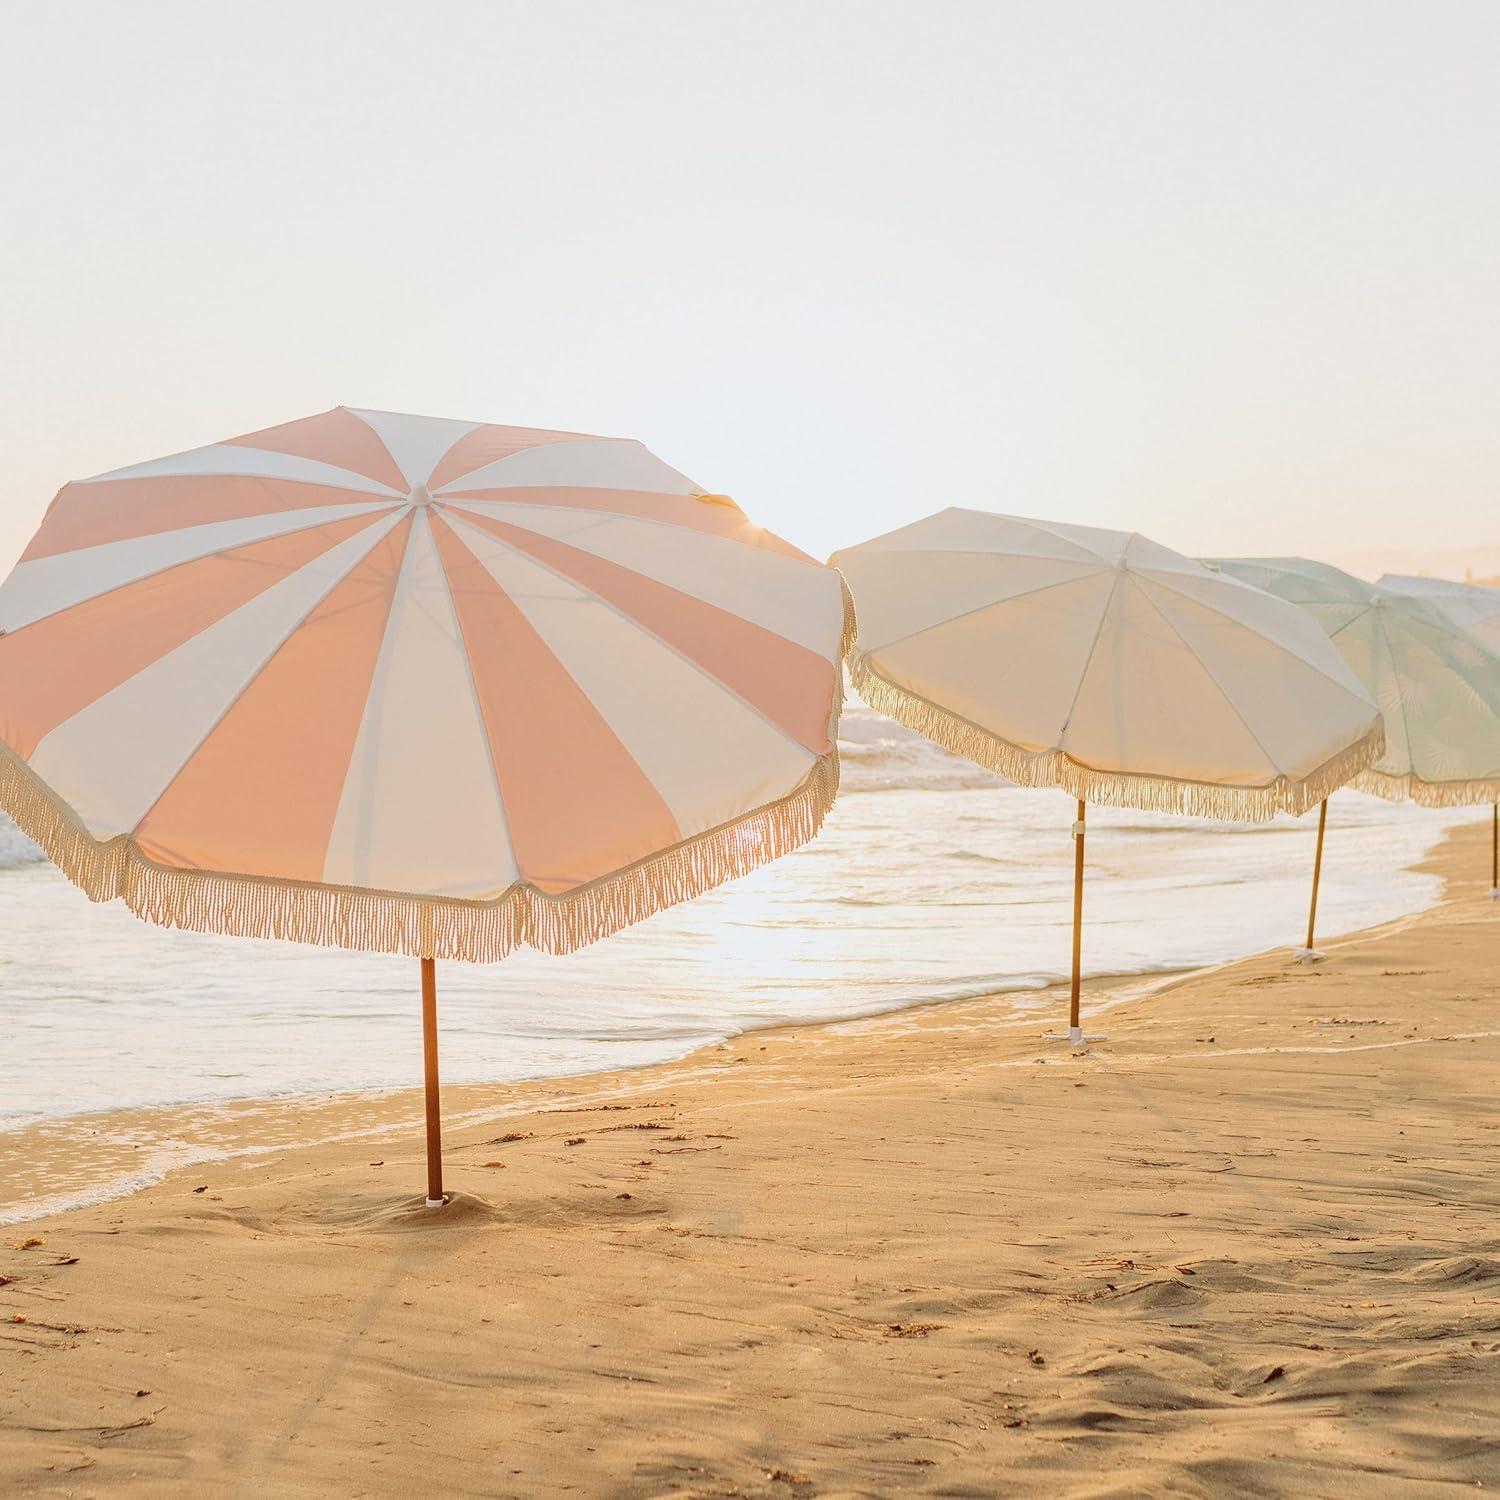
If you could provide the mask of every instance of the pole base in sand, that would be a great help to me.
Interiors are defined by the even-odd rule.
[[[1294,960],[1300,964],[1311,964],[1326,959],[1326,954],[1319,950],[1308,948],[1294,949]]]
[[[1085,1034],[1080,1027],[1070,1027],[1066,1033],[1048,1032],[1043,1034],[1043,1039],[1048,1041],[1065,1042],[1071,1046],[1078,1047],[1107,1040],[1107,1036],[1103,1034]]]
[[[1489,897],[1493,900],[1500,900],[1500,888],[1494,888],[1489,891]]]
[[[444,1207],[450,1200],[447,1194],[435,1199],[430,1197],[424,1199],[424,1206],[430,1209]]]

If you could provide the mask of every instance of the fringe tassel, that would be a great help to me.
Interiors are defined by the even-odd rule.
[[[1377,796],[1394,803],[1409,800],[1426,807],[1450,807],[1484,805],[1500,802],[1500,778],[1459,780],[1439,782],[1426,781],[1413,773],[1398,775],[1372,768],[1361,772],[1349,784],[1356,789]]]
[[[802,783],[788,796],[577,890],[553,897],[521,884],[489,903],[280,881],[260,877],[171,869],[148,859],[127,836],[96,842],[9,747],[0,742],[0,806],[92,900],[100,902],[120,897],[134,914],[161,926],[220,934],[285,940],[413,956],[488,962],[500,959],[524,942],[553,954],[565,954],[777,859],[814,837],[835,800],[840,779],[837,751],[821,756]],[[842,693],[835,694],[829,729],[835,743]]]
[[[1029,752],[883,678],[865,656],[857,655],[850,663],[851,684],[867,704],[953,753],[976,762],[1026,787],[1057,787],[1077,798],[1098,804],[1233,821],[1266,821],[1279,812],[1304,813],[1381,756],[1386,748],[1381,720],[1365,737],[1305,777],[1295,781],[1282,777],[1264,787],[1239,787],[1128,773],[1100,772],[1078,763],[1059,750]]]
[[[854,648],[857,635],[857,616],[855,603],[851,591],[843,574],[835,569],[840,580],[843,605],[843,624],[840,648],[840,661],[847,660]]]

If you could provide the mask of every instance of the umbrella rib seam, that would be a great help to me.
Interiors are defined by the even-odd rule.
[[[781,726],[774,723],[764,712],[747,701],[731,686],[693,660],[679,649],[611,602],[571,577],[513,544],[484,531],[485,538],[527,562],[533,564],[569,586],[577,589],[588,598],[609,611],[631,628],[675,656],[699,676],[716,687],[742,705],[746,710],[764,723],[778,735],[803,753],[815,757],[820,753],[810,749]],[[833,665],[836,676],[838,663],[836,659],[824,656],[785,637],[779,637],[790,644],[808,651]],[[566,672],[568,668],[559,660],[559,665]],[[570,680],[577,681],[568,673]],[[662,795],[658,787],[658,795]]]
[[[1384,646],[1385,654],[1389,663],[1392,676],[1397,688],[1397,696],[1401,717],[1402,736],[1409,770],[1408,774],[1415,774],[1412,762],[1412,745],[1410,725],[1406,709],[1405,695],[1401,688],[1401,676],[1397,666],[1396,656],[1383,615],[1377,611],[1376,622]]]
[[[434,498],[443,495],[466,479],[471,479],[485,469],[542,449],[551,450],[596,443],[629,444],[642,450],[664,468],[677,475],[694,487],[696,493],[706,493],[691,477],[672,467],[649,449],[643,441],[634,438],[579,434],[551,442],[535,442],[479,464],[474,468],[463,472],[444,482],[434,494]],[[444,452],[433,466],[431,472],[436,472],[460,438]],[[614,487],[558,485],[562,488],[620,488]],[[670,494],[670,491],[640,491],[644,493]],[[507,488],[512,486],[479,486],[476,488]],[[530,487],[540,488],[545,486],[539,485]],[[524,488],[529,486],[513,486],[517,488]]]
[[[326,517],[319,521],[296,527],[265,537],[236,542],[154,568],[71,603],[51,610],[10,630],[0,629],[0,636],[15,637],[32,626],[87,603],[107,597],[124,589],[184,566],[269,541],[339,523]],[[367,514],[370,524],[375,524],[382,514],[388,514],[404,501],[397,500],[374,500],[370,502],[373,507],[384,507],[384,511],[373,510]],[[171,534],[191,528],[175,528],[171,531],[160,533],[146,533],[141,536],[116,539],[124,542]],[[88,549],[74,548],[67,552],[49,554],[33,561],[45,561],[52,557],[63,557]],[[255,519],[279,513],[273,510],[238,519]],[[103,543],[98,545],[114,545],[114,543]]]
[[[876,646],[859,646],[860,651],[864,654],[889,650],[894,647],[904,645],[932,631],[1024,598],[1031,598],[1041,593],[1085,581],[1106,570],[1101,566],[1072,579],[1065,579],[1023,590],[1002,599],[995,599],[962,611],[902,636],[895,637]]]
[[[1106,620],[1118,591],[1123,572],[1116,569],[1109,593],[1104,602],[1070,702],[1059,727],[1059,740],[1066,736],[1069,726],[1090,667],[1098,646]]]
[[[1141,588],[1140,592],[1163,622],[1189,653],[1223,701],[1229,707],[1280,780],[1286,778],[1275,756],[1270,752],[1253,726],[1230,696],[1227,689],[1218,679],[1212,669],[1145,589]]]
[[[361,414],[361,410],[343,406],[331,409],[335,411],[342,411],[357,421],[371,433],[389,460],[392,470],[405,481],[407,476],[380,432]],[[461,439],[455,438],[454,443],[449,445],[450,449]],[[444,457],[448,450],[444,450]]]
[[[796,549],[796,556],[720,532],[684,526],[674,521],[616,511],[606,511],[543,502],[457,496],[441,493],[433,496],[434,503],[462,510],[470,509],[477,504],[494,504],[562,511],[592,517],[601,525],[611,522],[642,525],[666,529],[679,534],[685,531],[694,536],[729,543],[766,557],[816,569],[830,566]],[[664,491],[637,491],[642,494],[680,500],[700,499],[702,493],[685,495]],[[557,488],[593,488],[602,493],[620,492],[600,486],[557,486]],[[523,523],[511,522],[519,527]]]
[[[428,528],[447,600],[462,646],[461,656],[487,764],[491,773],[491,779],[512,865],[520,876],[519,860],[516,853],[507,804],[483,703],[475,677],[467,633],[452,592],[451,582],[430,518]]]
[[[392,526],[372,541],[364,554],[342,574],[331,581],[329,585],[280,637],[242,684],[205,732],[196,740],[178,762],[171,774],[148,806],[134,822],[126,835],[132,839],[170,790],[187,766],[227,718],[274,659],[328,597],[366,558],[383,537],[390,534]],[[371,526],[379,526],[381,518],[374,518]],[[299,568],[285,577],[294,577]],[[313,559],[306,567],[319,559]]]
[[[73,481],[72,484],[86,485],[156,481],[178,478],[221,479],[243,478],[297,484],[311,484],[365,496],[375,503],[397,504],[405,500],[404,494],[372,476],[363,474],[344,465],[328,464],[332,468],[379,487],[378,492],[356,485],[340,484],[331,479],[294,475],[184,470],[172,473],[143,475],[120,471],[110,471],[104,474]],[[307,459],[307,455],[288,453],[281,449],[265,448],[249,444],[226,443],[213,446],[233,447],[248,453],[275,454],[278,458]],[[127,470],[144,466],[132,464]],[[309,460],[322,463],[327,460]]]
[[[1088,545],[1068,537],[1055,529],[1055,523],[1050,524],[1043,520],[1027,518],[1022,523],[1065,545],[1073,546],[1097,559],[1101,568],[1115,568],[1117,559],[1109,558]],[[1130,543],[1139,533],[1132,532],[1116,533],[1126,538],[1125,545],[1120,554],[1121,558],[1129,548]]]
[[[1258,631],[1275,649],[1302,662],[1347,696],[1358,699],[1358,695],[1351,694],[1346,684],[1341,683],[1316,664],[1308,661],[1263,631]],[[1184,590],[1153,577],[1152,581],[1171,592],[1237,625],[1245,626],[1246,622],[1213,605],[1202,600]],[[1292,605],[1300,610],[1304,606]],[[1289,605],[1291,601],[1282,600]],[[1275,599],[1281,596],[1271,595]]]

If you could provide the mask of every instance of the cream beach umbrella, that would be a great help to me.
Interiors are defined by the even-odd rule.
[[[0,594],[0,805],[94,901],[120,897],[138,916],[169,926],[419,956],[424,996],[430,1200],[440,1201],[434,959],[497,960],[522,943],[563,954],[762,864],[812,837],[835,796],[845,603],[838,574],[752,524],[730,500],[703,491],[634,441],[343,408],[65,486]]]
[[[1425,599],[1457,625],[1469,631],[1493,651],[1500,653],[1500,588],[1470,584],[1456,581],[1418,576],[1387,574],[1378,579],[1379,585],[1395,593]]]
[[[854,595],[859,631],[850,659],[851,680],[866,701],[941,745],[1027,786],[1057,786],[1077,798],[1073,948],[1069,1041],[1079,1043],[1084,807],[1090,802],[1228,819],[1267,819],[1279,811],[1301,813],[1379,756],[1383,743],[1379,712],[1313,620],[1292,606],[1134,534],[950,508],[832,557]]]
[[[1352,781],[1355,787],[1393,801],[1409,799],[1426,806],[1496,805],[1500,800],[1500,657],[1426,598],[1422,599],[1366,582],[1329,565],[1301,558],[1229,558],[1209,560],[1211,566],[1301,607],[1316,619],[1384,714],[1387,741],[1384,755]],[[1315,919],[1327,806],[1321,809],[1305,957],[1314,957]],[[1500,816],[1492,812],[1492,886],[1500,888]]]
[[[1451,580],[1409,575],[1385,574],[1377,582],[1393,592],[1427,600],[1456,625],[1467,630],[1492,651],[1500,654],[1500,587],[1478,585]],[[1492,805],[1492,898],[1500,900],[1500,801]]]

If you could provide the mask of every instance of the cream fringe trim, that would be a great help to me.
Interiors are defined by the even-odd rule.
[[[843,608],[843,623],[838,664],[840,677],[842,680],[842,664],[850,655],[854,648],[858,632],[855,602],[844,575],[838,571],[841,589]],[[839,698],[842,703],[842,684]]]
[[[0,808],[95,902],[121,897],[135,915],[162,926],[225,935],[278,939],[412,956],[492,962],[525,943],[553,954],[568,953],[766,864],[805,843],[817,833],[837,796],[840,773],[836,744],[843,692],[841,670],[829,714],[829,740],[834,746],[789,795],[580,888],[553,897],[521,883],[490,903],[170,868],[149,859],[126,835],[97,842],[12,749],[0,740]],[[853,604],[844,587],[844,650],[854,634]]]
[[[1061,751],[1029,752],[883,678],[865,656],[857,655],[849,663],[852,686],[869,705],[951,751],[1028,787],[1057,787],[1086,802],[1233,821],[1265,821],[1282,811],[1298,815],[1313,807],[1384,753],[1384,730],[1381,721],[1364,738],[1299,781],[1282,777],[1267,786],[1246,788],[1137,774],[1100,772],[1076,762]]]
[[[1359,773],[1349,784],[1356,789],[1395,802],[1410,800],[1426,807],[1454,807],[1492,804],[1500,801],[1500,778],[1430,782],[1413,774],[1395,775],[1372,768]]]
[[[524,942],[554,954],[567,953],[753,870],[813,838],[837,796],[839,770],[837,753],[821,757],[799,787],[786,797],[591,884],[555,897],[520,884],[492,903],[478,902],[170,868],[154,862],[125,835],[100,843],[88,834],[12,751],[0,743],[0,808],[96,903],[120,897],[134,914],[159,925],[208,933],[278,939],[415,956],[488,962],[500,959]]]

